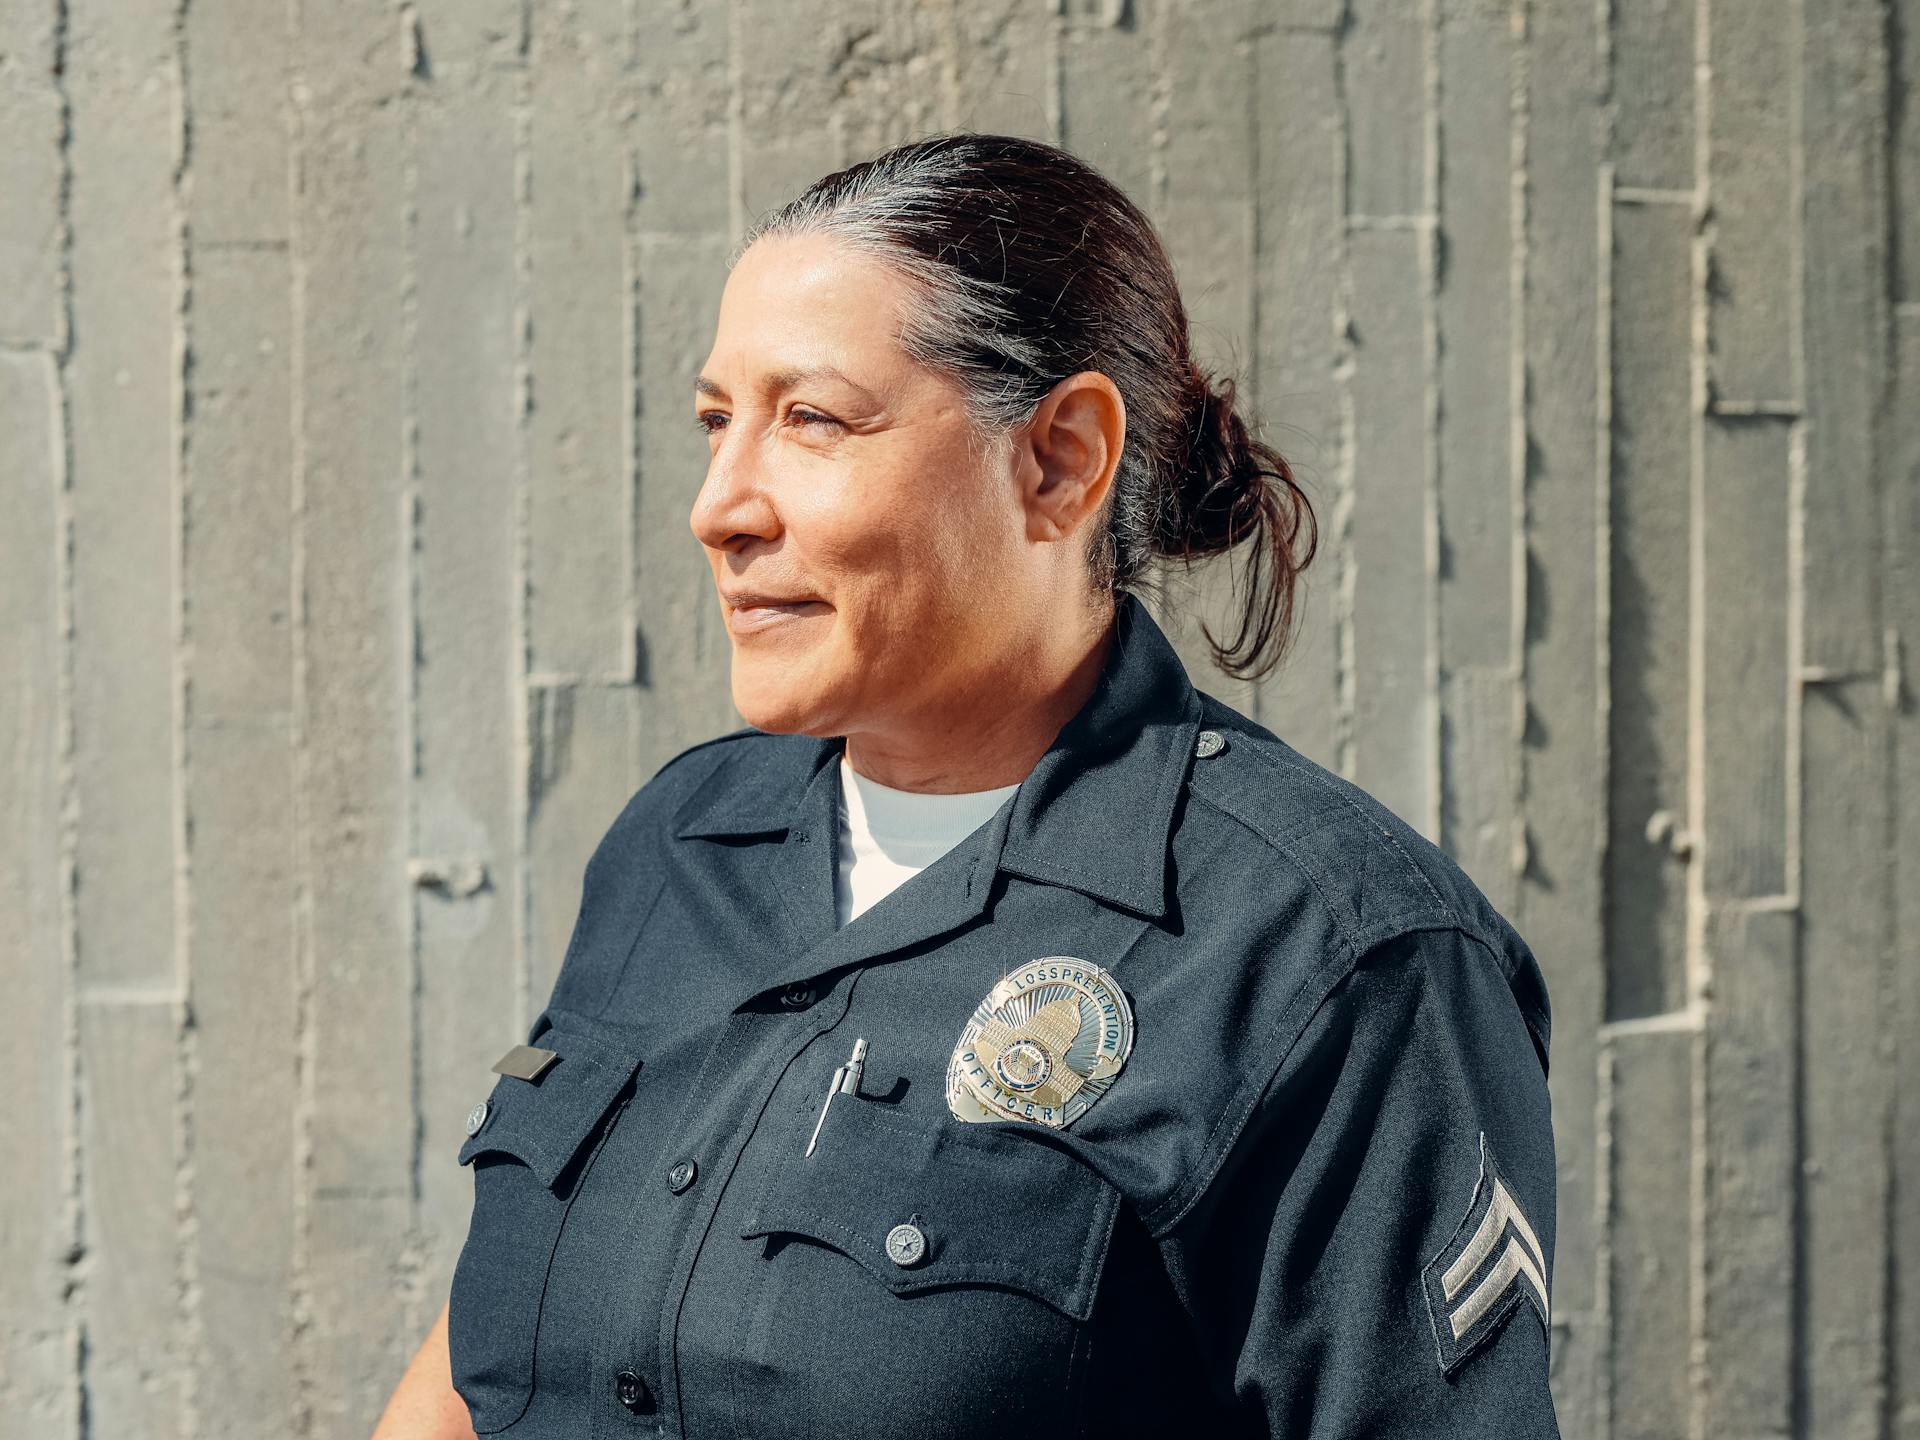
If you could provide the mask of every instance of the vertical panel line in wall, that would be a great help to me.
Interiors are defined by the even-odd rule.
[[[1509,158],[1510,224],[1509,303],[1509,413],[1510,576],[1509,647],[1511,671],[1508,778],[1510,803],[1507,864],[1514,877],[1516,898],[1522,893],[1518,883],[1529,869],[1528,816],[1529,755],[1526,744],[1530,684],[1528,647],[1530,538],[1528,435],[1531,410],[1527,276],[1530,260],[1531,188],[1529,182],[1531,53],[1530,0],[1512,0]]]
[[[1785,1266],[1790,1293],[1789,1349],[1791,1371],[1788,1388],[1788,1433],[1797,1439],[1808,1435],[1809,1325],[1807,1202],[1810,1189],[1805,1138],[1807,1125],[1808,1087],[1806,1004],[1805,928],[1803,916],[1796,917],[1792,942],[1792,963],[1789,985],[1792,1017],[1789,1089],[1793,1111],[1789,1128],[1791,1151],[1790,1231],[1792,1251]],[[1798,891],[1797,877],[1788,881]]]
[[[622,275],[619,318],[626,335],[620,365],[626,388],[626,404],[622,409],[620,442],[626,455],[626,565],[626,637],[626,682],[645,690],[652,677],[642,673],[639,609],[645,576],[639,575],[639,529],[647,476],[641,467],[641,374],[647,362],[641,353],[641,308],[648,301],[639,245],[639,194],[641,186],[637,108],[624,109],[628,179],[620,248]],[[744,163],[747,114],[739,51],[739,4],[728,0],[728,103],[728,206],[732,230],[727,243],[736,247],[747,226],[747,168]],[[648,748],[638,728],[647,723],[648,705],[635,705],[631,709],[625,772],[636,785],[646,777],[640,758]],[[549,692],[545,706],[562,698]]]
[[[307,272],[302,222],[305,173],[306,86],[302,70],[303,0],[287,0],[287,37],[293,59],[285,114],[288,132],[288,256],[290,287],[289,400],[289,567],[292,812],[292,910],[290,930],[295,974],[295,1028],[296,1104],[291,1161],[293,1240],[290,1273],[291,1331],[288,1348],[293,1398],[288,1430],[296,1436],[310,1433],[317,1385],[308,1339],[313,1323],[311,1175],[313,1169],[316,1092],[315,963],[313,934],[311,713],[309,640],[306,417],[305,413]]]
[[[1050,22],[1046,27],[1043,110],[1047,139],[1056,146],[1064,145],[1065,120],[1065,41],[1067,25],[1064,0],[1049,0]]]
[[[1262,128],[1260,114],[1261,81],[1259,28],[1248,24],[1235,46],[1244,67],[1242,79],[1244,99],[1243,127],[1245,192],[1250,200],[1244,208],[1243,273],[1249,277],[1246,304],[1246,332],[1250,347],[1243,363],[1237,366],[1240,388],[1236,402],[1243,414],[1258,418],[1251,422],[1256,438],[1264,440],[1266,432],[1264,397],[1261,388],[1260,340],[1264,315],[1262,273],[1264,232],[1261,222],[1262,208],[1257,199],[1263,167]],[[1239,702],[1246,714],[1258,723],[1267,723],[1272,713],[1266,686],[1253,679],[1239,689]]]
[[[962,105],[958,75],[959,25],[957,10],[958,0],[944,0],[929,21],[929,28],[933,38],[932,49],[937,65],[940,82],[938,105],[941,127],[957,128],[961,125]]]
[[[1711,404],[1709,291],[1715,233],[1710,210],[1712,191],[1712,0],[1695,0],[1694,139],[1695,175],[1690,287],[1689,545],[1687,785],[1690,838],[1686,891],[1684,1003],[1690,1011],[1710,1009],[1710,960],[1706,944],[1705,852],[1712,841],[1707,834],[1705,728],[1706,574],[1705,487],[1707,413]],[[1705,1374],[1706,1308],[1704,1097],[1700,1048],[1695,1046],[1692,1066],[1688,1318],[1689,1339],[1687,1432],[1691,1440],[1706,1440]],[[1700,1015],[1703,1031],[1710,1018]]]
[[[1783,889],[1786,899],[1797,906],[1803,893],[1804,743],[1806,583],[1805,576],[1806,505],[1808,460],[1806,419],[1803,414],[1789,421],[1787,466],[1786,605],[1787,675],[1781,701],[1785,708],[1783,740],[1785,774],[1783,804]]]
[[[1613,1358],[1615,1351],[1613,1332],[1614,1247],[1613,1242],[1614,1149],[1613,1132],[1615,1110],[1616,1066],[1614,1043],[1602,1035],[1597,1050],[1595,1149],[1595,1209],[1598,1222],[1595,1229],[1596,1307],[1595,1323],[1600,1332],[1602,1357],[1595,1399],[1595,1440],[1608,1440],[1612,1436]]]
[[[1804,761],[1803,726],[1806,602],[1805,564],[1808,394],[1805,375],[1805,160],[1804,7],[1790,2],[1788,48],[1789,129],[1788,262],[1788,320],[1794,416],[1789,426],[1786,558],[1786,693],[1780,698],[1786,707],[1783,739],[1785,774],[1782,889],[1797,904],[1803,888],[1802,848]]]
[[[405,588],[401,607],[402,725],[406,775],[401,822],[409,861],[422,854],[421,826],[423,761],[420,679],[426,646],[422,599],[423,506],[419,405],[420,389],[419,318],[421,110],[436,101],[416,59],[405,68],[399,91],[401,143],[401,271],[399,367],[401,415],[398,535],[403,549],[399,566]],[[421,1221],[425,1132],[423,1054],[424,1014],[423,889],[409,878],[404,888],[405,984],[407,1011],[407,1141],[408,1227],[417,1234]],[[402,3],[398,15],[405,43],[419,45],[419,17],[412,3]],[[410,1331],[418,1333],[417,1283],[411,1283],[402,1298]],[[400,1270],[407,1281],[418,1281],[418,1267],[407,1260],[413,1247],[405,1247]]]
[[[1247,292],[1246,334],[1250,337],[1250,353],[1241,369],[1239,396],[1244,397],[1244,411],[1263,420],[1266,414],[1261,386],[1263,367],[1258,363],[1262,320],[1265,313],[1262,303],[1263,287],[1258,283],[1263,257],[1262,206],[1255,201],[1263,169],[1264,153],[1260,112],[1261,83],[1260,66],[1261,48],[1256,34],[1250,34],[1238,45],[1245,70],[1242,80],[1245,100],[1243,122],[1246,194],[1251,198],[1245,209],[1245,273],[1252,279]],[[1254,684],[1244,692],[1250,715],[1257,721],[1262,720],[1260,702],[1265,688]],[[1265,427],[1263,422],[1257,429],[1264,438]]]
[[[1599,990],[1603,1007],[1608,984],[1609,927],[1608,880],[1610,864],[1612,776],[1611,711],[1612,422],[1613,192],[1615,173],[1612,159],[1602,159],[1597,174],[1596,218],[1595,401],[1593,500],[1595,535],[1593,580],[1595,597],[1593,774],[1602,803],[1595,807],[1595,832],[1591,838],[1594,894],[1599,897],[1595,954],[1600,971]],[[1597,1326],[1602,1337],[1609,1335],[1611,1294],[1606,1275],[1608,1209],[1604,1197],[1607,1171],[1596,1153],[1597,1196],[1595,1205]],[[1593,1411],[1599,1436],[1611,1434],[1612,1374],[1610,1359],[1599,1365]],[[1610,104],[1601,105],[1601,154],[1608,155],[1611,145]],[[1596,1118],[1596,1136],[1605,1144],[1606,1134],[1601,1118]],[[1607,34],[1604,20],[1601,25],[1602,45]],[[1609,84],[1603,58],[1603,85]],[[1609,0],[1598,0],[1604,10]]]
[[[1601,94],[1596,116],[1598,168],[1596,179],[1595,411],[1593,469],[1594,567],[1594,749],[1591,758],[1602,803],[1596,807],[1591,849],[1594,891],[1599,898],[1596,954],[1601,971],[1600,992],[1604,1006],[1607,984],[1611,810],[1606,798],[1611,796],[1612,492],[1614,235],[1612,226],[1615,187],[1612,0],[1595,0],[1596,69]],[[1595,1325],[1601,1340],[1593,1403],[1597,1436],[1611,1436],[1614,1385],[1612,1360],[1611,1073],[1608,1048],[1601,1046],[1595,1125]]]
[[[1787,311],[1791,405],[1794,416],[1805,417],[1810,396],[1806,373],[1806,313],[1805,309],[1806,247],[1806,87],[1805,64],[1806,18],[1805,0],[1787,0],[1788,26],[1786,39],[1788,80],[1788,213],[1786,231],[1788,280]]]
[[[66,1083],[61,1184],[65,1235],[63,1318],[76,1438],[87,1433],[87,1338],[83,1305],[88,1277],[84,1262],[90,1236],[84,1195],[85,1165],[82,1140],[85,1118],[79,1024],[78,865],[78,807],[75,710],[75,585],[71,360],[74,347],[72,101],[68,84],[71,16],[67,0],[55,0],[53,29],[54,91],[57,97],[58,192],[56,206],[56,336],[51,358],[54,371],[51,469],[54,476],[54,565],[58,643],[55,715],[58,816],[58,895],[61,962],[66,984],[62,1016],[62,1060]]]
[[[727,0],[727,118],[726,135],[728,166],[729,246],[736,245],[744,234],[747,222],[746,188],[744,155],[745,133],[745,86],[740,29],[742,18],[737,0]]]
[[[1691,1006],[1706,988],[1704,858],[1706,848],[1704,682],[1707,617],[1705,613],[1705,431],[1711,399],[1708,359],[1710,313],[1708,289],[1713,261],[1714,230],[1709,208],[1711,201],[1711,127],[1710,0],[1695,0],[1696,49],[1695,82],[1695,187],[1692,206],[1694,227],[1691,241],[1689,378],[1688,553],[1687,821],[1689,837],[1682,1002]]]
[[[186,29],[189,0],[177,0],[172,18],[175,114],[175,162],[171,182],[176,260],[172,374],[174,442],[172,456],[173,706],[174,910],[176,981],[180,998],[176,1012],[175,1199],[175,1273],[181,1372],[181,1434],[188,1437],[200,1434],[198,1381],[205,1370],[205,1332],[200,1300],[195,1154],[196,1134],[195,1098],[199,1064],[192,967],[193,910],[191,836],[193,630],[187,588],[191,543],[190,486],[193,260],[186,194],[193,156]]]
[[[1149,85],[1149,155],[1148,208],[1164,221],[1167,211],[1170,183],[1167,157],[1170,143],[1169,129],[1172,104],[1172,88],[1169,33],[1171,0],[1156,0],[1147,38]]]
[[[509,610],[511,671],[507,677],[514,776],[509,803],[511,829],[512,903],[513,1029],[523,1036],[531,1025],[532,889],[529,879],[533,772],[529,677],[531,669],[531,519],[532,307],[533,265],[531,239],[532,175],[531,135],[533,31],[529,0],[522,0],[522,60],[515,88],[514,260],[515,292],[513,299],[514,389],[513,528]],[[629,610],[626,641],[630,651],[635,639]]]
[[[1334,588],[1335,708],[1333,743],[1334,766],[1342,777],[1353,780],[1357,766],[1355,631],[1356,576],[1351,544],[1355,495],[1358,417],[1354,385],[1356,362],[1353,322],[1352,205],[1352,115],[1345,61],[1346,37],[1353,25],[1350,8],[1343,6],[1331,51],[1335,117],[1329,136],[1332,149],[1339,253],[1335,262],[1336,288],[1333,378],[1339,411],[1339,451],[1334,468],[1335,490],[1329,537],[1336,584]]]
[[[1422,701],[1425,713],[1424,797],[1423,832],[1432,840],[1443,843],[1442,812],[1446,757],[1442,745],[1442,709],[1440,695],[1440,555],[1442,542],[1440,421],[1439,232],[1442,206],[1440,46],[1438,0],[1426,0],[1422,7],[1423,73],[1423,210],[1416,220],[1419,248],[1423,353],[1423,621]]]
[[[1904,381],[1901,312],[1920,318],[1915,306],[1901,304],[1898,256],[1903,196],[1897,173],[1892,120],[1899,105],[1904,123],[1912,126],[1916,105],[1914,80],[1903,73],[1903,60],[1920,54],[1920,19],[1909,7],[1881,6],[1878,41],[1886,58],[1880,114],[1887,118],[1874,178],[1881,188],[1879,295],[1873,295],[1879,389],[1872,407],[1876,442],[1871,446],[1876,507],[1891,523],[1880,524],[1874,612],[1881,624],[1881,701],[1885,709],[1880,761],[1891,799],[1883,813],[1881,993],[1897,997],[1902,937],[1902,810],[1916,804],[1920,776],[1901,776],[1903,714],[1909,711],[1904,649],[1915,637],[1901,635],[1899,590],[1905,554],[1917,543],[1910,515],[1902,523],[1898,495],[1917,478],[1899,474],[1912,421],[1897,409]],[[1911,1098],[1901,1093],[1897,1086],[1882,1111],[1883,1143],[1888,1159],[1879,1203],[1885,1227],[1881,1240],[1888,1311],[1879,1332],[1880,1422],[1885,1434],[1920,1411],[1920,1373],[1904,1373],[1902,1357],[1916,1352],[1915,1338],[1904,1333],[1903,1319],[1915,1309],[1904,1295],[1920,1288],[1920,1276],[1902,1272],[1902,1224],[1914,1224],[1915,1200],[1909,1196],[1905,1213],[1900,1208],[1904,1166],[1899,1148]],[[1918,1074],[1907,1049],[1916,1044],[1911,1025],[1903,1026],[1896,1004],[1881,1007],[1876,1046],[1896,1076]],[[1908,16],[1916,21],[1912,36],[1901,33]]]
[[[1704,1013],[1688,1042],[1689,1136],[1692,1161],[1688,1177],[1690,1220],[1688,1309],[1689,1313],[1689,1400],[1686,1429],[1691,1440],[1710,1440],[1707,1401],[1707,1318],[1706,1295],[1707,1271],[1706,1239],[1710,1156],[1709,1152],[1707,1063],[1709,1028]]]

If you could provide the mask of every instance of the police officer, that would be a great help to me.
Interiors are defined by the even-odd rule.
[[[1064,151],[1015,137],[944,134],[827,177],[754,230],[732,269],[695,402],[711,458],[691,522],[712,566],[744,728],[679,753],[628,801],[587,864],[581,910],[550,998],[467,1117],[476,1202],[446,1309],[390,1403],[381,1440],[423,1437],[1201,1435],[1550,1437],[1557,1433],[1547,1380],[1554,1209],[1545,991],[1530,949],[1448,858],[1377,802],[1195,685],[1133,587],[1150,563],[1247,549],[1249,583],[1238,643],[1213,649],[1230,672],[1256,674],[1280,652],[1313,533],[1304,495],[1189,357],[1186,317],[1152,226],[1113,186]]]

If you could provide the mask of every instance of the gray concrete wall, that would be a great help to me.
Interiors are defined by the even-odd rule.
[[[742,222],[829,168],[929,128],[963,125],[1057,138],[1101,165],[1165,227],[1209,360],[1228,368],[1317,496],[1327,536],[1294,666],[1258,691],[1226,682],[1183,628],[1197,679],[1372,789],[1456,854],[1536,945],[1552,984],[1561,1179],[1555,1377],[1567,1436],[1920,1438],[1920,330],[1920,0],[573,0],[0,0],[0,989],[10,1023],[0,1054],[0,1433],[39,1437],[361,1437],[444,1293],[471,1192],[452,1155],[486,1067],[543,1000],[573,919],[585,855],[624,799],[674,750],[736,724],[702,558],[683,521],[704,465],[688,390]]]

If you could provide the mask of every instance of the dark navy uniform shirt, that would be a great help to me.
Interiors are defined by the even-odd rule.
[[[1452,862],[1378,803],[1193,684],[1141,602],[1126,595],[1100,685],[1011,798],[971,836],[844,927],[835,927],[838,740],[742,730],[685,750],[630,799],[588,862],[581,911],[553,990],[527,1039],[555,1055],[535,1077],[493,1076],[459,1154],[476,1183],[471,1225],[451,1286],[452,1375],[480,1433],[533,1437],[1108,1436],[1171,1431],[1300,1437],[1553,1437],[1547,1329],[1555,1179],[1547,1086],[1548,1002],[1530,949]],[[1116,978],[1135,1017],[1133,1050],[1108,1090],[1064,1129],[1015,1119],[963,1124],[948,1109],[944,1076],[961,1029],[998,980],[1046,956],[1075,956]],[[805,1156],[829,1083],[858,1036],[869,1043],[859,1092],[837,1097]],[[923,1240],[901,1264],[886,1237],[904,1224]]]

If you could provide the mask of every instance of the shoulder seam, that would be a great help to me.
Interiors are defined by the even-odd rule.
[[[1253,821],[1210,796],[1196,792],[1197,798],[1265,842],[1277,857],[1289,865],[1307,881],[1339,937],[1355,961],[1374,946],[1397,936],[1418,931],[1454,927],[1471,929],[1471,922],[1435,893],[1438,911],[1424,904],[1383,917],[1361,930],[1345,923],[1341,911],[1331,901],[1314,872],[1295,858],[1294,851],[1300,843],[1317,835],[1324,826],[1303,832],[1288,842],[1279,842]]]
[[[1463,911],[1438,893],[1427,873],[1390,831],[1382,830],[1383,837],[1419,879],[1440,913],[1422,918],[1420,911],[1412,910],[1379,920],[1364,940],[1354,936],[1347,937],[1363,951],[1393,939],[1417,931],[1453,928],[1478,943],[1488,954],[1503,977],[1512,982],[1500,936],[1489,933],[1474,915]],[[1255,822],[1238,814],[1208,796],[1201,797],[1238,821],[1283,854],[1319,830],[1304,832],[1283,845],[1265,832]],[[1317,789],[1329,792],[1364,823],[1371,823],[1348,793],[1317,775],[1306,774]],[[1301,768],[1255,747],[1247,747],[1263,763],[1292,773]],[[1522,1011],[1524,1021],[1545,1052],[1547,1040],[1532,1015]],[[1313,880],[1305,866],[1295,866]],[[1329,903],[1321,893],[1322,905]]]
[[[1235,823],[1265,843],[1274,853],[1302,876],[1311,888],[1321,908],[1326,914],[1348,953],[1349,961],[1357,960],[1359,951],[1349,928],[1341,924],[1339,914],[1322,887],[1319,879],[1312,871],[1295,860],[1288,845],[1282,844],[1249,818],[1226,806],[1212,796],[1194,788],[1191,793],[1204,804]],[[1316,829],[1306,835],[1318,833]]]
[[[1472,922],[1438,892],[1430,879],[1391,832],[1375,826],[1349,796],[1315,779],[1316,788],[1328,790],[1362,823],[1379,831],[1406,867],[1419,881],[1432,906],[1420,905],[1379,919],[1370,926],[1356,930],[1325,893],[1312,869],[1293,858],[1295,849],[1325,829],[1330,820],[1282,841],[1256,818],[1191,784],[1190,792],[1212,808],[1231,819],[1263,841],[1307,879],[1339,934],[1357,953],[1390,936],[1413,929],[1430,928],[1434,922],[1471,928]],[[1281,767],[1282,762],[1263,756],[1261,763]]]
[[[1449,915],[1458,915],[1440,895],[1423,869],[1414,861],[1391,832],[1383,829],[1383,835],[1408,868],[1416,875],[1437,906]],[[1318,775],[1308,773],[1304,776],[1319,790],[1329,793],[1364,823],[1368,818],[1351,796],[1337,785],[1330,784]],[[1257,746],[1248,746],[1248,750],[1259,762],[1296,774],[1298,769],[1278,757],[1266,754]]]

